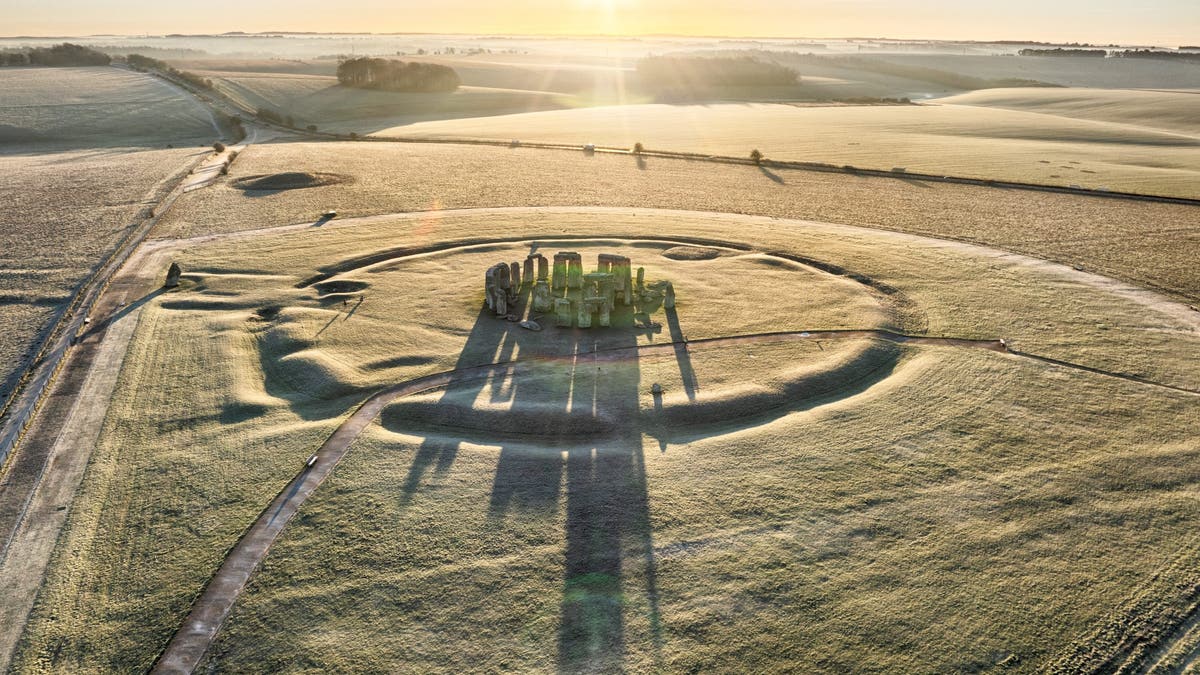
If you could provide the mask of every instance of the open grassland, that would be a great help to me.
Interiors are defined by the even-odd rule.
[[[550,111],[482,118],[425,122],[382,131],[378,135],[411,138],[521,140],[628,148],[641,141],[649,149],[744,157],[755,147],[772,160],[820,162],[886,170],[900,166],[916,172],[1066,186],[1070,185],[1171,196],[1200,197],[1200,136],[1182,136],[1155,130],[1009,110],[951,105],[831,107],[804,107],[775,104],[726,104],[698,106],[643,105]]]
[[[429,211],[426,228],[437,232],[443,217],[435,211],[470,207],[582,205],[648,207],[732,212],[847,223],[981,243],[1076,265],[1169,292],[1193,302],[1200,301],[1200,235],[1193,225],[1200,216],[1196,207],[855,176],[606,155],[586,156],[563,152],[465,146],[331,143],[253,146],[240,156],[227,181],[183,197],[158,231],[159,237],[191,236],[312,220],[329,208],[349,217],[403,211]],[[327,172],[349,176],[351,183],[277,192],[243,192],[232,184],[241,177],[292,171]]]
[[[0,155],[0,202],[5,205],[0,219],[0,327],[5,337],[0,342],[0,401],[8,395],[38,339],[71,298],[72,293],[103,260],[132,225],[148,215],[148,210],[205,152],[194,149],[133,151],[112,149],[36,155]]]
[[[989,89],[941,99],[939,103],[1000,108],[1072,118],[1110,122],[1144,128],[1156,128],[1200,138],[1200,93],[1179,91],[1118,90],[1038,88],[1015,88],[1011,89]]]
[[[1096,624],[1171,558],[1170,550],[1191,540],[1197,458],[1185,419],[1195,423],[1195,401],[1156,399],[1128,386],[1060,377],[992,355],[936,351],[915,356],[889,381],[865,394],[752,429],[660,446],[642,426],[630,436],[596,443],[464,443],[451,436],[414,436],[377,427],[359,443],[277,546],[210,657],[211,666],[228,673],[284,668],[375,671],[401,667],[420,671],[775,670],[902,672],[965,671],[1004,666],[1032,673]],[[572,385],[601,392],[600,407],[621,407],[622,397],[646,389],[656,363],[574,374]],[[538,384],[518,381],[496,385],[502,390]],[[969,413],[947,401],[968,401]]]
[[[1000,662],[1035,667],[1099,624],[1194,538],[1196,397],[1148,385],[969,348],[881,345],[868,340],[676,352],[604,365],[580,361],[568,377],[552,362],[528,377],[475,382],[393,406],[286,533],[213,653],[219,669],[442,669],[731,668],[735,662],[769,669],[787,659],[838,671],[852,658],[878,669],[945,670]],[[997,251],[845,226],[697,213],[567,208],[414,215],[155,245],[189,270],[182,289],[149,297],[100,442],[13,665],[20,670],[139,670],[150,665],[229,546],[348,409],[375,387],[443,369],[572,348],[562,340],[621,340],[632,346],[676,337],[670,319],[661,334],[528,332],[479,312],[481,264],[527,251],[532,238],[557,251],[564,233],[603,239],[574,247],[628,249],[653,278],[670,278],[679,287],[678,332],[692,338],[753,330],[888,326],[933,335],[1005,338],[1017,349],[1188,388],[1200,387],[1197,322],[1187,309],[1099,277]],[[675,261],[627,236],[712,238],[844,265],[890,293],[809,267],[736,251],[714,261]],[[441,400],[477,415],[548,414],[558,432],[503,424],[490,441],[460,442],[472,416],[430,417],[418,438],[407,424]],[[692,425],[686,410],[720,411],[771,391],[780,398],[757,416],[705,414],[718,428]],[[379,252],[479,238],[521,242],[406,257]],[[615,422],[601,436],[556,440],[575,415]],[[721,260],[739,270],[737,288],[752,306],[738,310],[715,266]],[[789,387],[837,372],[835,391]],[[656,380],[667,388],[660,412],[646,390]]]
[[[95,147],[161,147],[171,144],[178,146],[209,143],[220,135],[208,110],[197,101],[154,77],[113,67],[67,68],[10,68],[0,70],[0,148],[1,153],[22,152],[32,153]]]
[[[1193,64],[1134,58],[1103,59],[1082,57],[1033,57],[937,54],[877,54],[870,58],[913,66],[943,70],[981,78],[1019,78],[1039,81],[1069,87],[1194,89],[1200,88],[1200,69]]]
[[[552,92],[465,86],[452,93],[405,93],[369,90],[341,87],[334,76],[287,73],[254,73],[207,71],[192,71],[199,75],[213,80],[215,88],[246,109],[270,108],[293,118],[298,126],[317,125],[320,130],[364,134],[394,126],[428,120],[495,115],[562,108],[570,97]]]

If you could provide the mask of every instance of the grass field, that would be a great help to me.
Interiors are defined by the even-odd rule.
[[[206,151],[194,149],[132,151],[120,149],[94,150],[35,155],[0,155],[0,198],[6,206],[0,216],[0,325],[6,338],[0,342],[0,399],[5,398],[43,331],[70,300],[72,292],[95,268],[135,222],[146,216],[146,210]]]
[[[5,91],[0,103],[0,153],[36,153],[70,149],[110,147],[161,148],[171,144],[177,147],[210,143],[220,135],[209,112],[198,101],[183,95],[172,87],[150,76],[110,67],[72,68],[33,68],[5,68],[0,71],[0,90]]]
[[[1041,81],[1067,87],[1185,89],[1200,89],[1200,73],[1192,64],[1142,59],[1101,59],[1082,57],[1034,57],[938,54],[881,54],[874,57],[899,64],[944,70],[982,78],[1021,78]]]
[[[101,432],[11,664],[14,673],[147,671],[235,541],[367,396],[412,378],[514,359],[533,363],[390,402],[284,531],[201,664],[209,672],[611,672],[628,671],[1091,672],[1134,639],[1160,644],[1155,629],[1194,615],[1199,578],[1200,412],[1200,207],[1076,195],[673,159],[448,143],[299,142],[284,135],[248,146],[214,185],[183,195],[124,273],[137,275],[147,294],[119,312],[138,322],[111,399]],[[663,106],[628,88],[628,58],[566,53],[420,57],[455,66],[466,85],[452,95],[414,95],[338,88],[331,60],[228,59],[179,62],[246,107],[270,107],[323,130],[435,139],[539,140],[744,156],[757,147],[769,158],[1200,197],[1200,125],[1194,92],[1035,88],[974,91],[916,106],[808,106],[744,101],[949,94],[922,80],[816,65],[796,88],[724,92],[739,102]],[[0,69],[0,330],[0,398],[72,290],[197,159],[216,132],[204,107],[150,76],[105,69]],[[679,303],[637,329],[627,311],[612,329],[527,331],[481,310],[484,269],[496,262],[568,250],[627,254],[650,280],[671,280]],[[1087,86],[1200,87],[1200,68],[1139,61],[911,56],[895,61],[982,78],[1016,77]],[[1178,666],[1197,658],[1200,627],[1183,625],[1165,660]],[[845,330],[853,334],[713,344],[704,339],[758,333]],[[684,260],[665,253],[682,241],[715,248],[714,259]],[[179,289],[156,288],[169,259],[186,271]],[[253,189],[309,175],[313,188]],[[965,341],[1004,339],[1006,351]],[[880,331],[932,338],[905,342]]]
[[[205,151],[195,146],[211,143],[218,135],[209,112],[199,103],[153,77],[110,67],[86,68],[0,68],[0,194],[5,207],[0,219],[0,325],[7,338],[0,342],[0,401],[6,397],[36,342],[79,285],[136,221],[148,216],[148,211]]]
[[[1141,128],[1155,128],[1196,137],[1200,135],[1200,94],[1194,92],[1131,90],[1112,89],[1108,90],[1073,88],[1067,89],[1017,88],[984,90],[942,99],[941,103],[999,108],[1072,118],[1118,123]]]
[[[1088,633],[1193,539],[1195,396],[978,350],[884,345],[896,355],[882,379],[815,397],[793,396],[768,419],[710,415],[719,429],[663,426],[646,389],[653,380],[665,384],[665,408],[725,404],[849,362],[869,341],[691,352],[687,369],[677,354],[577,369],[566,381],[551,367],[526,382],[498,379],[395,405],[289,528],[223,634],[210,666],[246,672],[274,668],[383,670],[402,662],[416,669],[573,670],[600,668],[778,667],[787,659],[820,670],[842,670],[853,660],[873,669],[945,670],[1008,662],[1032,670]],[[1094,277],[994,251],[857,228],[699,213],[563,209],[408,216],[187,244],[173,256],[189,271],[183,289],[149,298],[95,455],[13,666],[34,671],[143,670],[161,649],[225,550],[347,410],[375,386],[458,365],[537,352],[532,335],[479,313],[479,266],[529,249],[512,245],[358,264],[349,261],[384,249],[483,236],[555,238],[572,235],[717,238],[836,263],[896,290],[890,296],[803,266],[764,264],[741,254],[707,263],[666,260],[653,245],[628,248],[649,274],[676,282],[680,331],[692,338],[754,330],[886,325],[938,335],[1005,337],[1018,349],[1192,388],[1200,387],[1200,371],[1188,356],[1200,345],[1191,315]],[[409,414],[442,401],[479,404],[479,415],[562,411],[627,423],[597,443],[502,428],[492,440],[463,442],[452,424],[413,435]],[[739,274],[740,312],[708,265],[751,265]],[[325,287],[297,285],[321,270],[336,272]],[[865,371],[846,371],[838,381],[861,381]],[[554,350],[565,335],[542,334]],[[680,395],[690,378],[696,402]]]
[[[339,86],[335,77],[323,75],[284,73],[254,73],[211,71],[192,71],[199,75],[212,79],[217,89],[246,109],[269,108],[291,116],[300,127],[315,124],[324,131],[367,133],[397,125],[435,119],[474,117],[561,108],[569,103],[571,96],[554,92],[467,86],[448,94],[415,94],[354,89]]]
[[[185,196],[158,230],[159,236],[185,236],[258,228],[266,224],[311,221],[330,208],[346,216],[487,206],[541,206],[574,205],[649,207],[732,212],[847,223],[981,243],[1060,261],[1169,292],[1194,303],[1200,300],[1200,271],[1194,263],[1200,253],[1200,235],[1187,225],[1197,219],[1196,207],[1129,202],[1074,196],[783,170],[616,156],[484,147],[335,143],[254,146],[237,159],[227,182]],[[331,172],[352,178],[350,183],[272,193],[248,193],[231,186],[240,177],[290,171]],[[431,212],[426,226],[436,232],[441,216]]]
[[[924,173],[1098,188],[1182,197],[1200,197],[1200,137],[1186,137],[1155,130],[1006,110],[953,105],[832,107],[804,107],[763,104],[729,104],[697,106],[640,105],[540,112],[475,119],[418,123],[383,131],[377,135],[413,138],[520,140],[580,144],[589,143],[626,149],[641,141],[649,149],[745,157],[755,147],[771,159],[820,162],[887,170],[897,166]]]

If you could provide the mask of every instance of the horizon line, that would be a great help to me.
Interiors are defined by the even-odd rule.
[[[719,39],[749,41],[810,40],[871,41],[882,41],[902,43],[933,43],[999,45],[1016,45],[1021,44],[1063,46],[1107,46],[1172,48],[1163,45],[1136,43],[1122,43],[1110,42],[1103,44],[1086,41],[1061,41],[1005,39],[991,40],[940,38],[895,38],[884,36],[838,36],[736,35],[669,33],[643,33],[631,34],[565,32],[561,33],[531,33],[396,31],[392,32],[348,31],[307,31],[272,30],[268,31],[228,31],[216,33],[104,33],[69,35],[60,34],[0,36],[0,40],[45,39],[148,38],[225,38],[279,36],[315,36],[320,35],[343,36],[446,36],[488,38],[535,38],[539,39],[572,38],[632,40],[650,38],[695,39]],[[1181,43],[1173,48],[1177,49],[1186,46]]]

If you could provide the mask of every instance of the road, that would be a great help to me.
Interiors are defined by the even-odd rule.
[[[142,252],[139,246],[184,191],[212,184],[232,149],[205,158],[153,206],[153,215],[136,224],[78,291],[69,307],[64,310],[7,406],[0,431],[0,592],[0,670],[5,672],[31,609],[47,565],[107,413],[107,405],[143,304],[165,273],[167,252]],[[251,138],[257,137],[257,128],[251,128]]]

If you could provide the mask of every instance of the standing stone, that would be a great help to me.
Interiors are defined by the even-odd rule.
[[[523,265],[523,271],[522,280],[523,284],[530,285],[533,283],[535,274],[534,267],[535,264],[534,255],[530,253],[526,258]]]
[[[663,307],[667,309],[673,309],[675,306],[675,291],[672,283],[668,281],[665,285],[665,290],[663,303]]]
[[[509,307],[509,296],[511,291],[510,266],[505,263],[497,263],[488,271],[488,287],[491,300],[489,306],[497,316],[507,316]]]
[[[645,285],[645,272],[644,267],[639,267],[637,270],[636,281],[637,291],[640,293],[644,289]]]
[[[510,296],[515,300],[518,295],[519,290],[522,285],[521,265],[517,262],[512,262],[510,265],[510,277],[511,281],[510,290]]]
[[[181,268],[178,263],[173,261],[168,268],[166,279],[164,283],[164,288],[173,288],[179,285],[182,272]]]
[[[582,255],[572,252],[568,254],[567,263],[567,289],[580,289],[582,286],[583,268],[582,263]]]
[[[495,266],[488,268],[485,274],[485,304],[488,309],[494,310],[495,292],[497,283]]]
[[[537,280],[547,280],[549,277],[549,273],[548,269],[549,267],[547,258],[544,255],[538,254],[536,255],[537,261]]]
[[[578,303],[578,308],[576,325],[580,328],[590,328],[592,321],[592,315],[590,303],[582,301]]]
[[[556,318],[556,325],[559,327],[571,327],[572,323],[571,308],[572,302],[566,298],[558,298],[554,300],[554,306]]]
[[[544,313],[552,311],[553,301],[553,294],[546,279],[537,279],[533,289],[532,308],[534,312]]]
[[[567,253],[559,252],[554,255],[553,263],[552,284],[551,282],[552,290],[557,292],[567,288],[568,265],[567,260]]]

